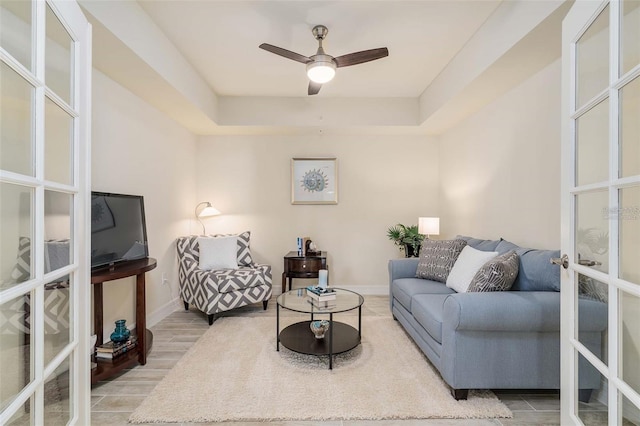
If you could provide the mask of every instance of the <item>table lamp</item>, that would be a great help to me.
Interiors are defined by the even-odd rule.
[[[426,238],[429,238],[429,235],[439,235],[439,217],[419,217],[418,222],[418,233],[426,235]]]
[[[195,211],[195,215],[198,221],[201,225],[203,229],[203,235],[206,235],[206,230],[201,218],[219,215],[222,213],[212,206],[210,202],[201,202],[196,206]],[[198,211],[199,207],[205,204],[205,206],[199,213]]]

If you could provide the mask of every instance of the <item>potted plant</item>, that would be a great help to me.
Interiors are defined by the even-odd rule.
[[[425,237],[425,235],[418,233],[418,225],[406,226],[400,223],[389,228],[387,232],[387,236],[391,240],[399,247],[401,251],[404,251],[406,257],[418,257],[421,245]]]

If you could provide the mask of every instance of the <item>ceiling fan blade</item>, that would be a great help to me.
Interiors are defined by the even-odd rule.
[[[313,82],[314,81],[310,81],[309,83],[308,90],[308,95],[314,95],[318,94],[322,86],[322,84]]]
[[[275,46],[266,43],[262,43],[259,48],[289,59],[306,64],[312,61],[307,57],[291,51]]]
[[[334,59],[338,67],[343,67],[355,65],[379,59],[383,58],[388,56],[388,50],[385,46],[385,48],[379,48],[356,52],[336,57]]]

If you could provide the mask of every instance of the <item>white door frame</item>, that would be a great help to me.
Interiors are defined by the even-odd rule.
[[[600,272],[576,263],[575,242],[575,195],[598,189],[608,190],[608,215],[617,215],[620,211],[618,192],[620,188],[639,185],[640,177],[619,178],[618,146],[619,130],[619,89],[640,74],[640,65],[619,78],[619,45],[621,6],[619,1],[589,1],[577,0],[563,21],[562,58],[562,107],[561,238],[562,253],[567,253],[569,260],[568,269],[562,270],[561,307],[561,424],[583,424],[578,416],[577,371],[578,355],[582,355],[607,379],[608,387],[602,391],[607,397],[609,425],[618,425],[622,414],[621,392],[636,408],[640,408],[640,396],[621,377],[619,346],[620,322],[619,291],[622,290],[640,298],[640,286],[618,278],[619,274],[619,233],[618,220],[609,220],[609,252],[608,273]],[[606,181],[580,186],[576,185],[575,121],[589,108],[604,99],[609,99],[609,175]],[[575,106],[576,43],[599,14],[609,6],[609,79],[607,87],[584,105]],[[608,285],[608,320],[607,363],[603,362],[578,341],[577,307],[577,292],[576,272]]]
[[[72,0],[32,0],[32,69],[27,69],[0,46],[0,60],[5,63],[33,86],[35,95],[32,122],[32,130],[34,137],[32,160],[35,164],[35,175],[31,176],[0,170],[0,181],[24,185],[34,189],[31,260],[35,271],[32,279],[16,285],[0,293],[0,303],[4,303],[33,291],[31,305],[33,356],[30,364],[35,378],[18,393],[0,414],[0,424],[4,424],[31,399],[33,403],[30,415],[32,424],[44,424],[44,382],[64,360],[69,359],[70,371],[70,424],[90,424],[90,362],[89,358],[90,312],[90,215],[91,137],[91,27],[76,2]],[[72,159],[73,175],[71,184],[62,184],[46,180],[44,174],[44,120],[45,96],[52,100],[73,118]],[[71,244],[73,248],[70,258],[70,265],[45,275],[43,258],[44,248],[44,199],[45,189],[57,190],[71,195],[73,202],[71,208]],[[45,21],[47,5],[53,11],[73,40],[71,54],[74,63],[71,85],[71,101],[68,105],[46,86],[45,63],[46,30]],[[70,274],[70,324],[72,332],[67,345],[45,367],[44,362],[44,284],[65,274]]]

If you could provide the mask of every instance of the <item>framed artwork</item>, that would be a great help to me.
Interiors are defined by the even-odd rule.
[[[338,204],[338,181],[337,158],[293,158],[291,161],[291,204]]]

